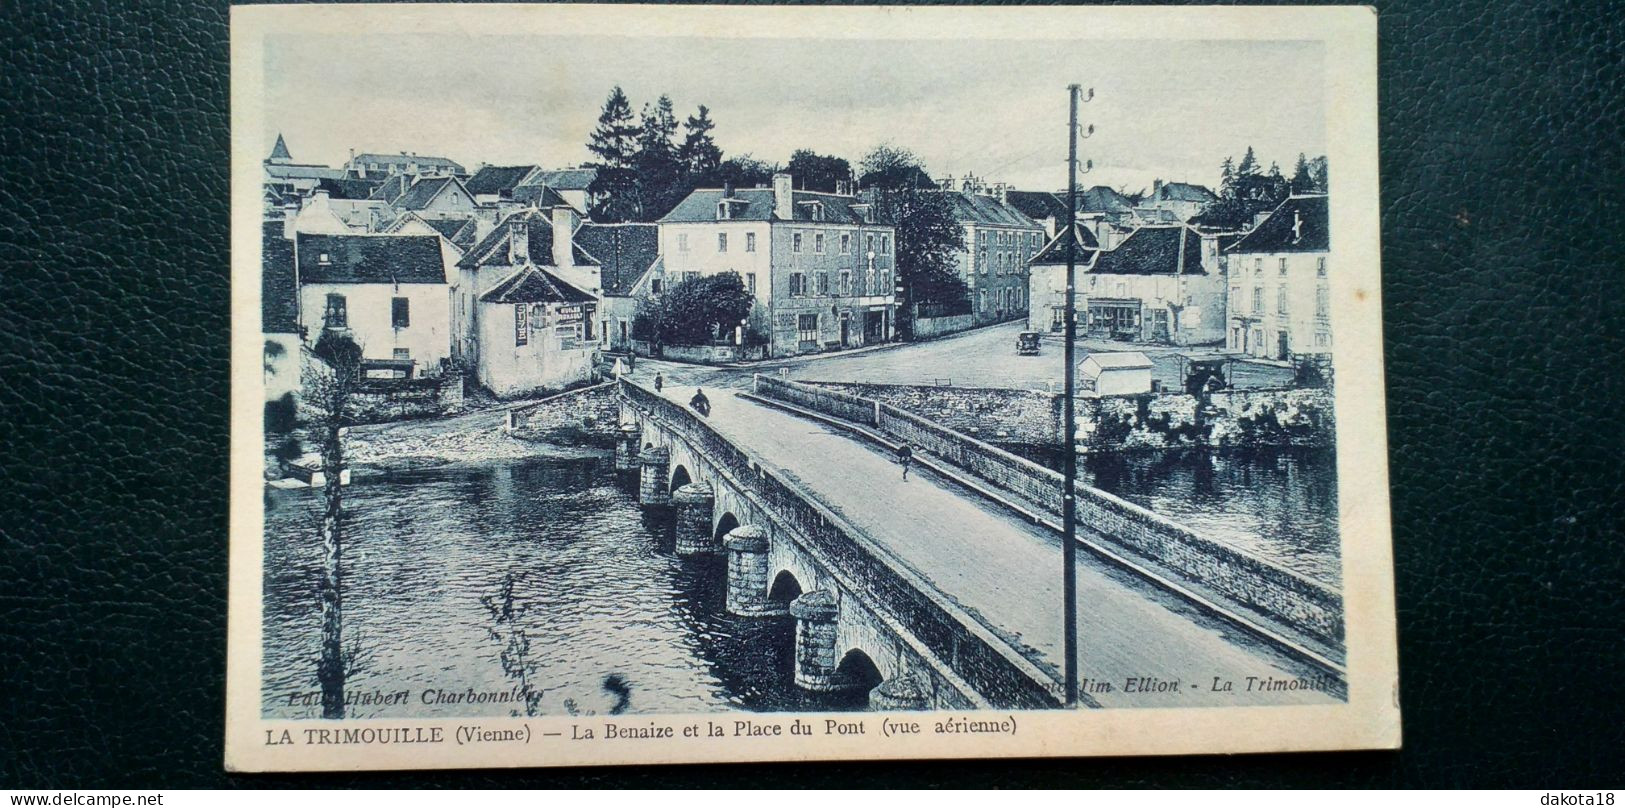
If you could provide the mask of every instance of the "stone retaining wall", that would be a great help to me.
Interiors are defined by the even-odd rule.
[[[562,393],[531,404],[508,409],[508,430],[533,436],[539,439],[565,443],[596,442],[602,439],[613,439],[617,431],[619,412],[616,383],[607,382]]]

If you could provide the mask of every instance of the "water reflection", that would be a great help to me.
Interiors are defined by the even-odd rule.
[[[633,481],[615,476],[607,459],[546,459],[398,473],[347,488],[346,632],[368,651],[368,669],[348,682],[351,699],[377,698],[351,705],[350,717],[604,714],[746,710],[817,710],[862,708],[867,695],[832,696],[804,693],[792,683],[794,628],[790,618],[738,618],[725,614],[725,561],[720,556],[686,560],[673,555],[670,513],[639,508]],[[313,690],[320,622],[313,587],[321,562],[313,528],[319,491],[269,491],[266,516],[263,713],[270,718],[316,718],[320,707],[304,700]]]

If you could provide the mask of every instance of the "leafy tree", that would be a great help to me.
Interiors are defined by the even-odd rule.
[[[777,172],[777,166],[754,158],[748,154],[726,159],[697,179],[697,186],[720,187],[730,183],[736,187],[745,188],[768,184],[773,174]]]
[[[1252,147],[1249,145],[1243,159],[1236,170],[1236,176],[1241,177],[1256,175],[1259,171],[1259,167]]]
[[[845,159],[832,156],[820,155],[809,149],[799,149],[792,154],[785,169],[800,182],[802,189],[813,191],[834,192],[838,183],[851,179],[851,166]]]
[[[679,283],[664,295],[658,306],[658,331],[661,344],[692,345],[708,344],[719,337],[729,334],[750,315],[754,300],[738,273],[731,271],[690,278]]]
[[[589,190],[600,200],[590,212],[594,221],[611,222],[635,220],[641,215],[642,204],[636,168],[641,130],[634,123],[630,103],[619,85],[612,89],[604,104],[596,127],[589,137],[588,148],[597,158],[598,176]]]
[[[1321,193],[1329,193],[1328,176],[1328,166],[1326,156],[1322,155],[1310,161],[1309,172],[1313,182],[1315,190]]]
[[[709,109],[703,104],[698,107],[697,115],[689,116],[684,123],[685,133],[684,141],[678,149],[678,156],[690,175],[703,176],[715,170],[722,162],[722,152],[716,145],[711,134],[716,125],[709,116]]]
[[[866,197],[875,205],[878,220],[892,224],[895,229],[895,257],[897,281],[902,290],[899,300],[899,326],[911,334],[915,313],[921,305],[959,310],[968,303],[969,291],[953,265],[957,253],[966,249],[962,228],[954,217],[951,202],[946,194],[936,189],[924,168],[910,151],[887,145],[872,150],[860,163]]]

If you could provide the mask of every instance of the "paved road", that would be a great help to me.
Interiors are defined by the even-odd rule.
[[[1059,671],[1061,642],[1059,541],[1051,531],[1033,525],[926,472],[912,473],[905,483],[890,455],[822,424],[715,390],[711,425],[765,462],[799,480],[825,505],[836,510],[967,609],[1005,636],[1017,636]],[[1103,706],[1167,707],[1208,705],[1321,703],[1332,699],[1316,692],[1247,693],[1248,678],[1310,676],[1313,672],[1144,582],[1078,550],[1080,671],[1085,680],[1110,684],[1112,692],[1089,692]],[[1124,681],[1143,676],[1179,682],[1174,694],[1124,693]],[[668,382],[663,394],[685,406],[695,388]],[[1232,683],[1234,691],[1213,692],[1214,676]]]

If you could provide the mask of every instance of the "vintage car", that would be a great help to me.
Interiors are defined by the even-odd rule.
[[[1040,352],[1040,332],[1025,331],[1018,334],[1017,347],[1017,351],[1018,355],[1038,355]]]

